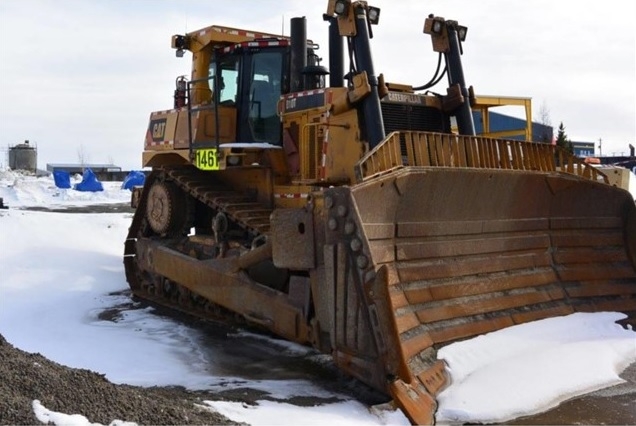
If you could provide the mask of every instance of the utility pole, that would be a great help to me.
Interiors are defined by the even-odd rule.
[[[602,157],[602,138],[599,138],[599,146],[598,144],[599,152],[599,157]]]

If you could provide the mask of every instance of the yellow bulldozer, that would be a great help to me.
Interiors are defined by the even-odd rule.
[[[145,140],[142,166],[153,168],[142,187],[133,190],[132,205],[136,208],[125,244],[124,262],[127,281],[135,296],[206,318],[230,320],[254,326],[331,355],[339,369],[387,395],[414,424],[433,424],[437,395],[448,382],[448,373],[436,354],[441,346],[520,323],[582,311],[622,311],[633,324],[636,313],[636,206],[629,192],[608,184],[605,174],[553,145],[476,135],[471,106],[476,96],[466,85],[460,57],[467,27],[431,14],[425,18],[424,29],[442,63],[429,83],[419,86],[390,82],[375,71],[371,53],[372,27],[379,22],[380,10],[363,1],[329,0],[324,18],[329,37],[329,70],[320,64],[317,45],[307,38],[306,18],[292,18],[289,37],[215,25],[171,38],[177,56],[192,53],[192,76],[177,77],[172,109],[152,112]],[[428,90],[447,75],[448,86],[442,95]]]

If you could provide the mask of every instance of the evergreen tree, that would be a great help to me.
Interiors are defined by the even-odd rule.
[[[568,138],[565,132],[565,128],[562,121],[558,129],[557,137],[556,141],[556,145],[560,147],[570,154],[574,154],[573,146],[572,142]]]

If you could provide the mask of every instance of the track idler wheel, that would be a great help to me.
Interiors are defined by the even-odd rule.
[[[174,183],[163,181],[154,182],[149,190],[146,211],[146,217],[149,225],[156,234],[163,236],[173,236],[178,235],[185,229],[188,215],[186,196]]]

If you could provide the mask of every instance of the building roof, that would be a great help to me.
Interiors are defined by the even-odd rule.
[[[85,168],[106,169],[104,168],[113,169],[120,169],[122,168],[114,164],[98,163],[83,164],[75,163],[47,163],[47,169],[56,168]]]

